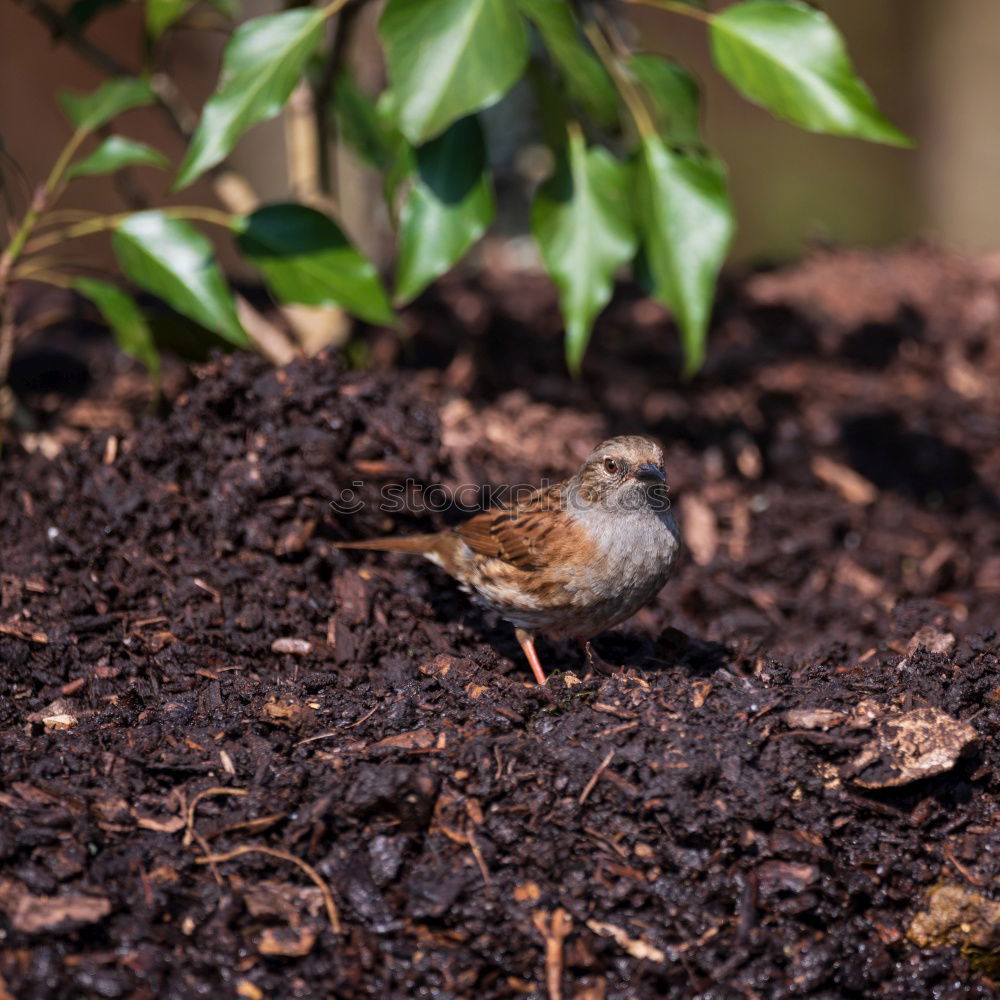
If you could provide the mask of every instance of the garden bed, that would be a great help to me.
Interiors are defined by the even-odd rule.
[[[161,419],[90,431],[52,456],[11,444],[0,463],[0,997],[376,996],[395,997],[997,997],[1000,758],[1000,278],[995,265],[916,248],[892,253],[817,253],[797,267],[730,281],[719,302],[708,367],[692,384],[677,383],[675,343],[660,309],[624,288],[600,324],[580,382],[561,376],[558,311],[543,278],[499,272],[443,283],[406,314],[404,336],[371,334],[367,372],[347,372],[328,354],[276,371],[245,355],[212,362]],[[568,474],[604,435],[640,431],[660,437],[689,551],[655,604],[597,644],[623,675],[588,676],[575,647],[540,643],[550,683],[535,687],[508,625],[476,610],[442,572],[412,558],[338,552],[334,540],[448,523],[456,511],[378,510],[386,484],[535,483]],[[919,721],[927,764],[902,759],[898,734]],[[362,509],[343,513],[344,489],[356,490]]]

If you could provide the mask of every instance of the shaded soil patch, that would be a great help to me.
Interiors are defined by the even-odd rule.
[[[691,385],[678,385],[669,326],[659,310],[624,290],[603,321],[581,382],[558,376],[558,322],[548,286],[531,276],[494,274],[443,285],[410,312],[411,338],[370,337],[371,373],[345,373],[329,355],[274,371],[245,356],[212,363],[167,416],[123,433],[96,430],[52,458],[13,445],[0,465],[0,996],[187,997],[196,995],[386,997],[996,997],[996,941],[989,936],[1000,874],[1000,636],[1000,336],[1000,293],[985,266],[920,249],[888,255],[832,254],[733,284],[720,299],[709,369]],[[575,649],[543,643],[548,688],[535,689],[508,627],[481,613],[436,569],[401,557],[350,556],[333,548],[335,539],[426,528],[458,517],[455,506],[431,502],[430,484],[533,483],[567,474],[604,434],[641,430],[661,436],[689,554],[656,603],[597,646],[629,670],[611,678],[587,676]],[[955,719],[955,752],[907,744],[909,723]],[[386,488],[409,497],[406,510],[385,510]]]

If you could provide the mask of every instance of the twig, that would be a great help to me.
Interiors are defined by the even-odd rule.
[[[481,850],[473,834],[471,827],[466,830],[466,837],[470,848],[478,865],[486,887],[491,885],[491,879]]]
[[[549,918],[547,911],[536,911],[533,915],[533,922],[545,940],[545,978],[549,1000],[562,1000],[562,980],[564,964],[564,942],[572,927],[572,918],[566,910],[558,907]]]
[[[190,845],[192,839],[196,834],[194,823],[195,812],[199,803],[207,797],[216,796],[245,796],[249,793],[243,789],[220,787],[212,787],[203,790],[196,795],[188,805],[185,820],[186,833],[182,844],[186,847]]]
[[[45,0],[14,0],[18,5],[47,28],[54,41],[62,41],[104,72],[113,76],[135,76],[135,72],[84,37],[76,26],[61,12]],[[243,324],[263,355],[276,364],[288,363],[298,352],[288,336],[241,296],[236,296]],[[187,106],[172,79],[164,73],[155,73],[150,80],[150,85],[157,102],[177,134],[186,142],[190,142],[198,123],[197,115]],[[259,202],[251,186],[242,175],[223,165],[217,165],[208,172],[217,199],[235,214],[249,214]],[[350,0],[333,0],[326,12],[330,17]],[[0,417],[4,408],[4,391],[0,388]],[[0,272],[0,286],[4,285],[4,275]],[[4,379],[0,377],[0,387],[4,385]]]
[[[125,66],[81,35],[76,27],[59,11],[43,0],[13,0],[16,4],[38,20],[49,30],[53,40],[63,40],[73,49],[93,63],[104,72],[112,76],[135,75]]]
[[[337,78],[344,65],[347,45],[359,6],[348,6],[338,15],[335,24],[333,40],[319,80],[314,90],[313,107],[317,140],[319,183],[323,194],[332,197],[337,193],[336,158],[331,155],[331,147],[336,139],[336,126],[330,114],[330,107],[334,94]]]
[[[297,742],[292,747],[296,747],[334,736],[345,730],[354,728],[362,724],[370,718],[377,712],[381,705],[377,705],[362,717],[347,725],[343,726],[336,730],[330,731],[312,736]]]
[[[341,927],[339,913],[332,895],[326,883],[316,870],[306,862],[292,854],[283,850],[259,845],[244,845],[227,852],[196,859],[197,863],[202,864],[222,863],[250,853],[260,853],[291,862],[300,868],[319,888],[323,898],[329,920],[334,933],[341,934]]]
[[[583,790],[578,800],[578,805],[583,805],[595,786],[601,775],[607,768],[610,764],[616,753],[616,748],[612,748],[590,778]]]
[[[624,2],[635,5],[648,6],[687,16],[701,21],[705,23],[711,23],[713,16],[711,12],[674,0],[624,0]]]

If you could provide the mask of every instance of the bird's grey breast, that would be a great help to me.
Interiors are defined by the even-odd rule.
[[[589,569],[599,590],[609,585],[636,591],[658,590],[669,576],[679,550],[680,542],[678,527],[669,510],[655,511],[648,509],[626,512],[618,512],[611,516],[606,513],[597,513],[587,518],[587,524],[595,549],[595,557]]]

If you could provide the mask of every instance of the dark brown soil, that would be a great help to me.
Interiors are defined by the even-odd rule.
[[[346,374],[329,355],[274,371],[245,356],[213,363],[167,416],[122,433],[95,430],[51,459],[9,445],[0,470],[0,997],[558,997],[565,998],[997,997],[1000,855],[1000,285],[987,265],[917,248],[893,254],[821,254],[792,269],[733,281],[720,300],[708,367],[691,385],[677,383],[674,340],[664,314],[625,288],[602,322],[582,381],[560,376],[558,322],[549,286],[531,275],[492,275],[444,284],[409,313],[407,337],[369,336],[370,372]],[[690,554],[656,603],[597,646],[628,671],[612,677],[587,675],[575,648],[541,644],[550,683],[535,688],[508,627],[473,608],[442,573],[412,559],[338,552],[333,540],[445,523],[458,511],[379,511],[383,486],[525,482],[565,475],[605,433],[644,431],[661,436]],[[930,707],[973,726],[979,739],[927,777],[891,784],[899,768],[882,750],[863,781],[859,759],[872,747],[872,719]],[[910,924],[937,885],[958,886],[997,926],[964,919],[921,948]],[[346,489],[356,489],[362,510],[339,512]]]

